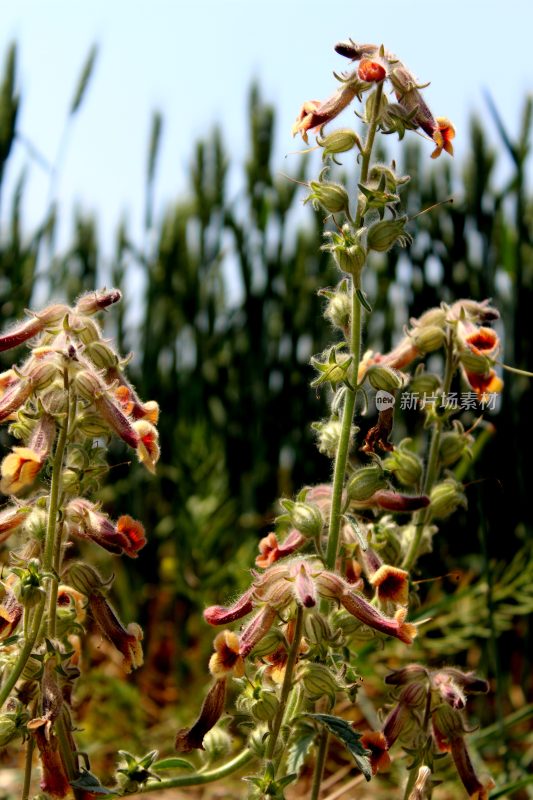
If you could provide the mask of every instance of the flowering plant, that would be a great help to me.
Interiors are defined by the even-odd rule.
[[[80,668],[80,637],[88,614],[121,655],[125,672],[142,665],[142,630],[136,623],[122,624],[108,599],[110,584],[81,554],[86,541],[114,554],[136,557],[146,541],[142,526],[127,514],[113,522],[95,499],[105,468],[105,444],[113,433],[135,451],[140,462],[152,473],[159,457],[156,402],[142,402],[124,374],[126,363],[104,337],[94,317],[121,299],[118,290],[85,294],[73,308],[55,303],[0,337],[1,351],[30,342],[30,357],[0,376],[0,417],[20,443],[2,460],[0,489],[12,498],[0,513],[0,537],[21,534],[22,544],[12,550],[0,605],[2,745],[21,737],[27,743],[23,798],[29,797],[35,746],[41,763],[41,788],[48,796],[80,799],[210,783],[247,766],[250,798],[284,798],[289,785],[309,780],[309,797],[318,800],[332,741],[343,744],[364,781],[392,766],[400,744],[410,757],[408,779],[396,778],[406,800],[429,798],[440,774],[441,755],[449,751],[458,777],[469,797],[485,799],[493,782],[475,771],[465,741],[467,696],[489,690],[484,680],[454,667],[410,663],[409,648],[424,631],[418,616],[417,561],[432,548],[439,523],[466,502],[463,484],[452,469],[470,456],[476,426],[465,429],[452,389],[462,380],[479,412],[503,386],[495,370],[500,344],[492,325],[499,313],[482,297],[433,308],[411,321],[402,340],[389,352],[362,351],[363,323],[371,308],[364,286],[370,258],[412,241],[400,194],[410,177],[373,158],[377,135],[420,131],[432,140],[432,157],[453,153],[451,122],[432,115],[411,72],[384,47],[350,42],[337,45],[337,52],[355,62],[357,68],[338,77],[341,86],[326,102],[305,102],[293,130],[306,140],[315,131],[325,167],[309,185],[308,201],[325,213],[324,246],[340,268],[339,284],[320,291],[326,302],[325,315],[340,339],[311,360],[316,374],[310,385],[329,394],[329,416],[315,423],[318,450],[334,461],[332,482],[303,488],[294,499],[282,498],[275,528],[262,539],[248,590],[233,602],[205,609],[205,622],[218,628],[208,668],[213,680],[194,724],[177,732],[174,746],[182,755],[205,749],[215,760],[233,747],[222,717],[236,693],[232,733],[243,746],[220,766],[199,769],[181,756],[159,760],[155,750],[139,757],[121,751],[113,787],[102,786],[76,748],[71,699]],[[383,642],[394,668],[384,679],[396,695],[392,709],[381,722],[360,682],[361,655],[375,642]],[[397,441],[399,395],[408,390],[422,416],[430,440],[423,458],[410,438]],[[341,155],[355,154],[360,174],[355,187],[329,179],[329,170]],[[324,130],[354,100],[362,101],[363,136],[349,128]],[[359,730],[348,712],[359,707],[368,729]],[[364,413],[374,400],[378,414],[369,426]],[[170,778],[160,776],[167,770],[187,771]],[[394,91],[394,103],[384,94],[387,85]]]

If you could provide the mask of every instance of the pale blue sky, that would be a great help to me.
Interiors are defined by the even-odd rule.
[[[121,214],[127,210],[135,228],[141,223],[149,118],[154,107],[163,110],[165,122],[157,186],[160,203],[177,195],[182,186],[193,142],[218,121],[235,158],[246,157],[246,95],[252,76],[259,80],[265,97],[274,102],[279,112],[276,139],[280,168],[284,154],[296,148],[289,131],[300,105],[306,99],[327,97],[336,86],[332,71],[345,69],[348,63],[332,51],[336,40],[379,41],[398,54],[422,81],[432,80],[425,95],[435,115],[448,116],[457,126],[457,154],[464,153],[467,119],[474,108],[486,114],[481,91],[488,86],[512,131],[517,129],[522,98],[533,89],[532,49],[533,4],[527,0],[449,0],[440,3],[411,0],[267,0],[258,3],[251,0],[90,0],[1,0],[0,56],[12,38],[19,42],[19,84],[23,93],[19,128],[51,161],[55,156],[68,106],[82,65],[91,43],[100,43],[100,55],[89,92],[73,128],[58,187],[60,203],[68,210],[76,202],[99,213],[107,240]],[[29,225],[37,222],[45,209],[48,177],[33,165],[25,211]],[[11,183],[27,156],[19,144],[9,179]]]

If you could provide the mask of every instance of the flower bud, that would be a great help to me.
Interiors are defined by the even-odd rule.
[[[93,342],[99,341],[102,337],[100,328],[94,320],[86,317],[78,318],[79,320],[75,327],[75,331],[78,338],[83,344],[87,345]]]
[[[326,696],[333,705],[336,694],[341,688],[338,682],[326,665],[318,663],[311,663],[307,662],[300,673],[306,696],[312,701],[318,700]]]
[[[371,385],[375,389],[392,393],[403,387],[404,381],[401,373],[397,370],[390,367],[378,365],[371,365],[367,370],[366,375]]]
[[[78,300],[74,309],[77,313],[91,315],[105,309],[111,305],[120,301],[122,296],[118,289],[104,290],[97,291],[90,291],[82,295]]]
[[[384,469],[393,473],[399,482],[405,486],[415,486],[419,484],[422,476],[423,468],[423,463],[419,456],[408,449],[403,441],[398,448],[386,459],[383,465]]]
[[[432,352],[440,348],[444,344],[446,337],[445,331],[441,327],[434,325],[430,325],[422,327],[418,327],[411,333],[411,337],[415,346],[419,352],[424,354]]]
[[[339,600],[346,588],[346,583],[340,576],[330,571],[323,570],[316,576],[315,580],[318,592],[322,598]]]
[[[438,484],[431,490],[430,497],[431,503],[430,508],[432,517],[442,519],[447,517],[456,511],[459,506],[466,507],[466,498],[463,491],[463,485],[451,478],[443,481]]]
[[[400,246],[404,246],[410,242],[411,238],[409,234],[405,231],[405,226],[407,222],[407,217],[403,216],[392,219],[382,220],[371,225],[367,234],[367,244],[368,248],[377,252],[388,252],[397,242]]]
[[[284,640],[283,634],[279,628],[271,628],[260,640],[253,649],[252,654],[253,658],[262,658],[274,652]]]
[[[321,139],[318,135],[316,140],[318,145],[324,149],[323,157],[338,154],[349,151],[355,146],[360,147],[361,144],[360,139],[356,132],[350,129],[339,129],[328,134]]]
[[[446,310],[440,307],[432,308],[423,313],[420,317],[411,319],[411,324],[415,327],[422,327],[435,326],[444,327],[446,320]]]
[[[428,676],[428,671],[424,666],[417,664],[410,664],[405,667],[391,672],[385,678],[385,683],[389,685],[400,686],[413,682],[422,682],[426,680]]]
[[[84,350],[84,353],[98,369],[107,369],[115,367],[119,364],[119,359],[114,350],[102,341],[97,341],[87,345]]]
[[[330,625],[327,619],[321,614],[310,613],[305,616],[304,621],[304,630],[305,636],[312,644],[321,644],[324,642],[329,642],[333,637],[333,633]]]
[[[260,722],[268,722],[274,718],[279,708],[279,701],[275,693],[271,691],[261,691],[259,698],[253,700],[250,706],[250,712],[255,719]]]
[[[306,536],[313,537],[319,536],[322,532],[324,521],[319,508],[315,504],[304,502],[296,502],[291,504],[290,508],[287,508],[292,526]],[[288,501],[284,501],[283,505],[287,506]]]
[[[311,200],[314,204],[318,204],[331,213],[336,213],[347,212],[349,209],[349,199],[348,194],[345,188],[339,184],[325,181],[311,181],[309,185],[312,191],[305,201]]]
[[[492,363],[489,358],[483,355],[478,355],[469,350],[460,351],[460,362],[467,372],[481,375],[485,375],[489,372]]]
[[[333,326],[343,331],[347,329],[350,324],[351,316],[351,299],[346,292],[335,292],[329,301],[324,314],[325,318],[329,320]]]
[[[317,444],[319,452],[331,458],[335,457],[342,430],[342,424],[340,420],[336,419],[331,419],[324,422],[314,423],[312,426],[317,434]]]
[[[358,278],[363,267],[366,261],[367,252],[363,246],[359,243],[348,245],[339,245],[332,250],[336,262],[340,270],[357,278]]]
[[[18,734],[17,724],[12,714],[2,714],[0,717],[0,748],[6,747]]]
[[[92,594],[108,588],[112,580],[104,581],[96,570],[91,566],[84,562],[75,562],[70,564],[67,571],[63,577],[75,590],[88,597]]]
[[[347,492],[350,499],[359,502],[367,500],[377,491],[386,487],[387,483],[382,469],[377,465],[371,465],[357,470],[350,480],[347,486]]]
[[[443,466],[448,466],[452,465],[462,457],[468,449],[469,441],[469,436],[456,430],[443,433],[441,436],[439,448],[439,457],[440,461]]]
[[[421,371],[412,378],[409,385],[410,391],[421,396],[434,394],[441,386],[441,378],[435,374]]]
[[[203,739],[203,748],[209,761],[215,761],[228,755],[231,749],[231,738],[227,731],[219,727],[214,727],[206,733]]]

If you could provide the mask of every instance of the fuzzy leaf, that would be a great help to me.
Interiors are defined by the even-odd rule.
[[[350,724],[342,718],[326,714],[320,714],[309,713],[302,715],[313,720],[324,727],[348,749],[362,773],[367,781],[371,781],[372,773],[368,756],[369,752],[361,745],[360,741],[361,735],[353,730]]]
[[[303,765],[317,734],[315,730],[307,726],[300,726],[296,733],[296,737],[291,743],[289,747],[286,767],[288,772],[298,774]]]
[[[113,795],[117,793],[101,785],[97,777],[87,770],[82,770],[80,777],[75,780],[70,782],[70,785],[74,788],[84,790],[92,794],[101,795]]]

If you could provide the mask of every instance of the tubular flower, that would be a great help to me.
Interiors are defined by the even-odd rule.
[[[49,732],[47,737],[44,727],[39,727],[32,731],[39,753],[42,773],[41,777],[40,788],[50,796],[56,798],[64,798],[70,791],[70,783],[60,756],[57,738],[53,732]]]
[[[123,515],[118,519],[116,527],[117,534],[124,539],[123,550],[129,556],[135,559],[138,555],[138,551],[146,545],[146,540],[144,527],[140,522],[135,520],[130,515]]]
[[[498,335],[493,329],[481,326],[465,336],[465,345],[476,355],[491,358],[495,357],[500,347],[500,343]]]
[[[13,532],[17,530],[30,512],[30,508],[19,507],[10,505],[0,511],[0,542],[5,541]]]
[[[381,508],[392,512],[403,513],[407,513],[427,507],[430,502],[430,498],[425,495],[407,495],[385,489],[377,490],[369,499],[362,501],[351,501],[350,506],[357,509],[370,508]]]
[[[406,609],[402,608],[398,609],[393,618],[386,617],[360,595],[352,591],[347,590],[339,598],[345,609],[365,625],[377,631],[394,637],[407,644],[411,644],[418,633],[415,624],[406,622]]]
[[[118,530],[106,514],[100,511],[97,505],[82,498],[77,498],[69,503],[66,509],[66,516],[69,532],[75,536],[92,541],[113,554],[120,555],[124,552],[131,556],[132,547],[126,534]]]
[[[432,136],[432,137],[436,144],[436,148],[431,155],[433,159],[437,158],[443,150],[453,156],[454,151],[453,148],[452,141],[455,137],[455,128],[447,118],[439,117],[436,119],[437,127]]]
[[[11,453],[6,456],[2,462],[0,468],[1,479],[0,484],[0,491],[5,494],[16,494],[23,489],[31,485],[42,467],[43,461],[40,455],[29,448],[25,447],[14,447]]]
[[[123,667],[127,673],[143,665],[143,656],[141,642],[143,638],[143,632],[139,625],[132,623],[125,629],[106,599],[100,592],[95,592],[89,595],[88,602],[89,608],[96,623],[100,630],[123,656]]]
[[[138,438],[137,451],[137,455],[140,462],[153,474],[155,473],[155,467],[160,455],[160,450],[158,442],[158,432],[154,425],[143,419],[133,423],[133,429]]]
[[[388,600],[401,605],[406,605],[408,601],[409,577],[409,573],[403,569],[385,564],[383,564],[378,569],[369,579],[370,584],[377,590],[377,595],[380,600]]]
[[[110,384],[117,382],[118,385],[114,391],[115,396],[122,408],[125,414],[130,415],[135,419],[146,419],[156,426],[159,415],[159,405],[154,401],[142,402],[135,391],[132,385],[128,382],[123,373],[118,367],[111,367],[106,372],[106,379]]]
[[[209,663],[209,670],[216,679],[224,678],[230,675],[241,678],[244,674],[244,661],[240,651],[240,644],[238,635],[230,630],[225,630],[218,634],[214,640],[214,645],[215,651],[211,657]]]
[[[93,404],[109,428],[135,450],[139,445],[139,437],[133,428],[129,420],[115,400],[110,396],[111,392],[91,367],[79,371],[75,379],[75,386],[80,395],[89,403]]]
[[[497,375],[494,369],[490,369],[487,374],[483,375],[477,373],[464,371],[465,378],[480,400],[485,402],[489,394],[500,393],[503,388],[503,381]]]
[[[306,539],[298,530],[292,529],[287,536],[283,543],[280,544],[275,533],[270,533],[259,542],[259,546],[260,555],[256,557],[255,564],[259,567],[265,569],[280,559],[295,552],[305,543]]]
[[[9,418],[11,414],[19,410],[30,396],[33,388],[31,382],[26,378],[21,379],[17,378],[14,380],[10,380],[5,389],[2,393],[0,399],[0,422]]]
[[[370,763],[373,776],[379,771],[385,771],[390,768],[391,760],[388,754],[388,745],[385,735],[380,731],[365,731],[361,737],[360,744],[366,749],[370,751]]]
[[[203,744],[203,740],[205,736],[214,726],[218,721],[224,710],[226,689],[226,681],[224,677],[216,681],[209,691],[202,705],[199,717],[193,725],[189,728],[185,728],[178,731],[175,742],[175,749],[179,752],[189,752],[195,749],[204,749]]]
[[[104,290],[98,291],[90,291],[80,296],[74,308],[75,312],[89,316],[105,309],[121,300],[122,295],[119,289]]]
[[[211,606],[204,610],[204,618],[210,625],[223,625],[228,624],[249,614],[253,608],[252,595],[253,597],[253,586],[239,598],[235,603],[228,607],[220,606]]]
[[[19,345],[31,339],[51,325],[57,324],[68,311],[67,306],[57,304],[48,307],[38,314],[33,315],[31,319],[18,323],[9,331],[0,336],[0,351],[3,352]]]
[[[247,624],[243,629],[240,638],[239,652],[243,659],[246,657],[268,632],[277,617],[277,611],[269,605],[265,605]]]
[[[406,66],[392,53],[372,44],[357,44],[351,41],[337,44],[335,48],[336,52],[354,61],[361,61],[358,75],[361,79],[361,66],[367,62],[381,64],[386,73],[381,79],[387,77],[391,82],[399,104],[407,113],[410,127],[420,128],[434,140],[436,146],[431,158],[436,158],[444,149],[448,154],[453,155],[453,149],[451,142],[455,134],[452,124],[446,118],[435,118],[424,100],[420,91],[421,87]]]
[[[372,59],[366,58],[360,61],[357,73],[360,80],[370,83],[379,82],[383,81],[387,75],[387,70],[382,59],[376,58]]]
[[[483,782],[478,778],[471,761],[464,739],[464,730],[462,718],[458,712],[446,705],[441,705],[432,713],[432,723],[434,739],[439,750],[451,753],[457,772],[470,798],[478,800],[487,800],[490,790],[495,784],[490,778]]]
[[[8,590],[5,595],[0,605],[0,641],[9,637],[17,627],[22,617],[23,611],[23,607],[18,601],[14,593]]]
[[[304,102],[292,130],[293,136],[300,133],[304,141],[308,143],[308,132],[316,131],[339,115],[353,100],[360,92],[363,87],[357,79],[357,78],[348,81],[329,98],[322,102],[316,100]]]

